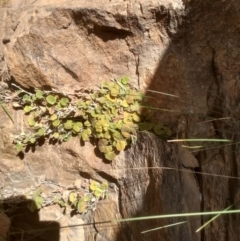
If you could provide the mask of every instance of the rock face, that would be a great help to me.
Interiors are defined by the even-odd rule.
[[[0,225],[1,223],[0,230],[0,240],[2,241],[7,240],[8,232],[10,228],[10,221],[8,217],[3,213],[0,213]]]
[[[240,6],[237,0],[229,1],[212,0],[197,1],[149,0],[123,1],[119,0],[103,1],[47,1],[43,0],[33,1],[14,0],[0,2],[0,35],[2,39],[0,46],[0,75],[2,82],[0,88],[0,99],[6,101],[12,97],[4,83],[16,83],[27,89],[53,89],[70,94],[77,90],[99,84],[104,80],[129,75],[132,86],[142,90],[155,97],[152,102],[154,106],[166,110],[157,112],[155,116],[156,120],[168,122],[177,138],[222,138],[234,140],[226,146],[216,144],[208,145],[204,150],[184,148],[180,145],[165,142],[148,133],[140,133],[136,145],[121,153],[112,164],[106,163],[95,154],[93,146],[89,143],[82,147],[76,138],[61,145],[51,145],[47,143],[18,157],[12,143],[13,135],[27,130],[23,112],[10,109],[14,122],[13,124],[1,108],[0,113],[0,183],[1,197],[12,221],[11,240],[51,240],[74,240],[118,241],[137,240],[202,240],[207,241],[222,240],[237,241],[240,234],[238,215],[221,216],[199,234],[194,231],[208,219],[193,218],[155,219],[146,221],[115,223],[110,221],[115,219],[163,214],[221,210],[234,203],[237,210],[239,203],[239,183],[238,179],[206,175],[194,175],[195,171],[212,174],[238,177],[240,160],[237,145],[238,141],[239,91],[239,22],[238,14]],[[63,208],[51,202],[56,194],[68,192],[79,179],[82,184],[90,179],[101,181],[107,180],[110,184],[108,199],[99,202],[95,211],[89,212],[85,215],[73,215],[67,210],[63,215]],[[44,206],[40,211],[31,213],[25,207],[25,196],[31,195],[41,187]],[[182,221],[189,221],[185,224],[142,234],[140,232]],[[160,95],[150,91],[166,92],[176,96]],[[3,221],[0,217],[0,230]]]
[[[11,75],[16,80],[21,79],[21,84],[26,87],[63,89],[67,92],[97,84],[106,79],[122,76],[127,73],[132,79],[135,86],[144,87],[150,82],[155,69],[169,42],[168,33],[164,26],[164,22],[170,21],[173,26],[166,26],[171,31],[176,31],[179,20],[173,17],[181,18],[173,12],[181,10],[182,6],[181,1],[176,1],[174,8],[172,7],[172,14],[168,8],[171,2],[165,1],[160,5],[156,1],[131,3],[123,1],[113,1],[106,4],[106,1],[77,1],[60,1],[53,5],[41,1],[10,12],[8,17],[9,21],[6,20],[6,30],[4,36],[6,58]],[[162,36],[157,35],[160,31]]]

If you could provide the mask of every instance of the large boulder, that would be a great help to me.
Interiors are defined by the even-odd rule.
[[[209,0],[199,1],[147,0],[125,1],[119,0],[79,1],[11,0],[1,2],[0,17],[0,73],[1,81],[0,92],[1,100],[7,101],[14,97],[4,85],[14,83],[30,91],[35,88],[48,90],[53,89],[68,94],[100,84],[102,81],[127,75],[131,78],[131,85],[153,96],[152,105],[160,109],[155,115],[156,120],[168,122],[177,138],[224,138],[239,142],[238,126],[239,106],[239,76],[238,63],[240,54],[238,37],[239,25],[238,11],[240,6],[237,0],[230,1]],[[52,225],[55,240],[134,240],[232,240],[238,240],[239,234],[237,215],[221,216],[199,234],[194,231],[207,219],[203,218],[189,219],[158,219],[128,223],[111,223],[114,219],[162,214],[222,210],[234,203],[238,207],[239,191],[239,181],[226,176],[239,176],[239,156],[237,145],[208,145],[202,152],[198,149],[185,149],[180,145],[164,142],[152,134],[140,133],[136,145],[123,152],[111,163],[105,162],[95,154],[94,146],[89,143],[82,147],[76,138],[61,145],[51,145],[47,143],[19,157],[12,144],[13,135],[26,130],[26,118],[21,110],[12,110],[9,104],[8,108],[14,120],[14,125],[2,109],[0,115],[0,181],[1,198],[10,212],[6,214],[13,218],[12,227],[19,231],[14,234],[20,240],[22,236],[34,240],[30,230],[44,230],[34,236],[35,240],[50,240],[45,226]],[[85,215],[73,215],[68,212],[63,215],[63,209],[51,201],[56,194],[63,194],[73,187],[75,182],[88,183],[90,179],[101,181],[107,180],[110,185],[109,198],[99,202],[95,211],[90,211]],[[40,211],[31,213],[24,207],[14,210],[14,205],[20,207],[27,202],[25,198],[34,194],[40,187],[45,201]],[[181,221],[189,221],[182,225],[143,234],[142,231]]]

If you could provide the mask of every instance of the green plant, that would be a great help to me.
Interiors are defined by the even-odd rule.
[[[32,145],[37,145],[40,139],[45,138],[49,138],[59,142],[71,140],[72,136],[77,136],[84,142],[89,141],[92,139],[98,148],[104,155],[106,159],[113,160],[119,152],[123,150],[132,143],[136,141],[137,131],[152,131],[159,136],[164,138],[171,135],[171,129],[160,123],[152,123],[150,119],[153,111],[147,107],[146,98],[143,93],[137,91],[130,87],[128,77],[124,77],[119,80],[103,82],[97,90],[87,90],[79,94],[72,95],[72,96],[52,91],[46,91],[38,90],[34,93],[27,93],[24,91],[19,90],[20,103],[23,107],[25,114],[29,116],[28,121],[28,125],[33,128],[33,132],[20,134],[16,137],[14,142],[18,151],[22,151],[25,146]]]
[[[41,189],[37,189],[34,193],[30,203],[29,202],[27,206],[30,211],[34,212],[35,210],[39,210],[42,206],[42,205],[44,202],[44,200],[41,195],[42,191]]]
[[[235,210],[228,210],[234,205],[231,205],[224,210],[216,211],[203,212],[189,213],[182,213],[172,214],[160,215],[156,215],[141,217],[128,218],[115,220],[111,220],[114,222],[130,222],[134,221],[159,219],[170,218],[194,217],[197,216],[216,215],[203,225],[195,231],[198,232],[205,227],[210,223],[219,217],[220,215],[225,214],[235,214],[240,213],[240,211],[239,209]],[[190,221],[182,221],[180,222],[179,222],[164,226],[141,232],[141,233],[145,233],[155,231],[161,229],[170,227],[187,223]]]
[[[49,205],[49,203],[59,204],[62,207],[66,208],[71,211],[74,210],[81,214],[85,213],[89,210],[95,210],[97,204],[101,199],[105,199],[108,194],[108,183],[106,182],[99,183],[98,181],[91,180],[88,188],[85,189],[83,188],[72,189],[72,191],[66,190],[62,193],[60,193],[51,198],[52,197],[47,197],[43,198],[42,191],[39,187],[32,195],[28,195],[25,199],[31,200],[27,206],[29,210],[33,212],[40,209],[46,205]]]

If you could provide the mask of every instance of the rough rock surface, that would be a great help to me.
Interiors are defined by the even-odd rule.
[[[10,220],[4,213],[0,213],[0,241],[4,241],[7,240],[8,234],[8,232],[10,228]]]
[[[129,75],[133,86],[146,91],[152,90],[174,94],[179,98],[157,94],[152,104],[157,107],[171,110],[173,112],[158,112],[155,119],[168,121],[178,138],[227,138],[239,143],[238,123],[239,109],[239,20],[238,15],[240,6],[238,1],[207,0],[199,1],[147,0],[125,1],[118,0],[104,1],[87,1],[5,0],[0,3],[0,35],[2,39],[0,46],[0,77],[9,83],[15,82],[26,88],[55,89],[68,93],[97,84],[104,80]],[[189,219],[187,224],[144,234],[140,232],[187,219],[158,219],[141,222],[115,223],[107,222],[119,218],[134,217],[170,213],[222,210],[231,204],[236,203],[234,208],[239,209],[239,180],[235,179],[204,175],[194,175],[191,171],[238,177],[240,163],[237,145],[223,146],[211,144],[204,151],[184,149],[182,146],[164,142],[152,135],[144,133],[139,135],[137,144],[123,153],[111,164],[103,162],[94,152],[94,148],[90,143],[82,146],[74,139],[60,146],[44,144],[22,156],[17,156],[12,144],[12,135],[26,130],[22,111],[10,110],[15,123],[11,123],[5,113],[0,110],[0,185],[1,197],[16,217],[11,225],[19,232],[11,238],[34,237],[26,231],[52,226],[55,240],[90,240],[104,241],[139,240],[172,240],[237,241],[239,236],[239,215],[221,216],[199,234],[194,232],[206,219]],[[100,202],[95,211],[82,216],[78,215],[71,217],[69,213],[63,216],[60,206],[47,203],[57,193],[64,193],[77,180],[87,180],[91,178],[99,181],[106,180],[111,183],[109,198]],[[35,191],[40,186],[45,196],[46,206],[37,213],[30,214],[26,209],[12,210],[17,202],[24,203],[23,197]],[[48,231],[35,234],[35,240],[49,240]],[[0,92],[1,96],[7,91],[2,81]],[[176,169],[149,168],[145,167],[168,167]]]

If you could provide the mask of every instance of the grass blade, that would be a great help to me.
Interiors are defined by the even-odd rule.
[[[204,121],[196,123],[199,124],[206,123],[214,121],[227,120],[231,119],[233,117],[221,117],[223,118],[218,118]]]
[[[195,231],[198,232],[208,225],[209,224],[219,217],[221,214],[219,214],[217,215],[212,218],[207,222],[199,228]],[[225,211],[229,210],[233,205],[230,206],[223,211]]]
[[[233,145],[239,145],[240,143],[240,142],[231,142],[233,143],[221,145],[212,147],[206,147],[205,149],[201,149],[200,151],[207,150],[209,150],[219,148],[217,149],[222,148],[223,148]],[[199,150],[196,151],[196,150],[192,151],[191,152],[191,153],[198,152]]]
[[[148,106],[144,106],[142,105],[141,107],[154,110],[158,110],[168,112],[174,112],[179,113],[179,111],[168,109],[154,107]]]
[[[156,219],[171,218],[185,217],[200,216],[212,215],[225,214],[231,214],[240,213],[240,209],[236,210],[230,210],[206,212],[188,213],[175,214],[159,215],[150,216],[140,217],[130,218],[115,220],[112,221],[114,222],[124,222],[133,221],[150,220]]]
[[[232,142],[232,140],[224,139],[175,139],[171,140],[166,141],[168,142]]]
[[[100,169],[102,170],[98,172],[100,172],[105,171],[110,173],[114,171],[115,172],[119,172],[123,171],[124,172],[130,170],[139,170],[139,171],[148,169],[149,170],[160,169],[165,170],[176,171],[186,173],[190,173],[215,177],[225,178],[232,179],[240,180],[240,177],[236,176],[232,176],[226,175],[215,174],[203,172],[198,172],[190,170],[175,168],[159,166],[157,167],[146,167],[126,168],[120,168],[112,170],[113,169]]]
[[[148,92],[156,93],[169,96],[173,97],[178,98],[178,96],[171,94],[157,91],[151,90],[145,90]]]
[[[4,111],[8,116],[13,123],[14,123],[13,119],[11,115],[7,109],[1,101],[0,104],[0,105]]]
[[[204,146],[190,146],[182,145],[182,147],[190,149],[193,149],[204,148]]]
[[[149,230],[143,231],[140,233],[145,233],[155,231],[161,229],[170,227],[182,224],[187,222],[188,221],[183,221],[181,222],[175,223],[168,225],[163,226]]]

